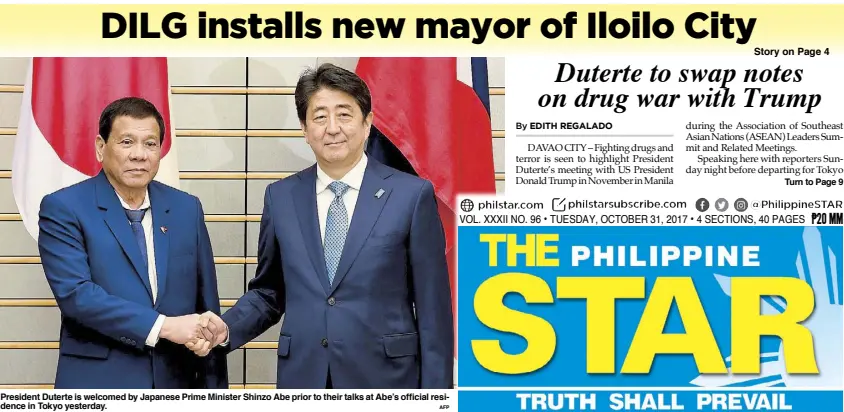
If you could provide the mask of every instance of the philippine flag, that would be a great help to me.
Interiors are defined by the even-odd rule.
[[[456,263],[455,258],[456,228],[456,198],[458,194],[495,194],[495,188],[487,63],[485,58],[362,58],[357,61],[356,73],[368,84],[372,94],[374,121],[367,149],[368,154],[393,167],[414,174],[431,181],[434,186],[447,238],[447,254],[452,288],[452,301],[456,303]]]
[[[41,200],[46,195],[96,175],[102,167],[96,158],[95,143],[101,111],[112,101],[129,96],[145,98],[155,105],[163,116],[166,130],[160,167],[155,180],[179,188],[179,178],[174,140],[175,135],[170,113],[170,88],[166,58],[33,58],[26,81],[13,157],[12,174],[13,193],[24,224],[32,237],[38,239],[38,219]]]

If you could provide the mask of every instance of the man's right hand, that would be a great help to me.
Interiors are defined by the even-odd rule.
[[[160,337],[178,344],[185,344],[189,342],[193,342],[196,338],[200,336],[200,315],[196,314],[174,317],[166,317],[162,326]]]
[[[228,328],[224,321],[219,316],[212,312],[208,311],[200,315],[199,323],[201,335],[205,340],[210,342],[212,348],[224,343],[228,337]]]
[[[213,348],[227,341],[228,335],[228,327],[219,316],[209,311],[200,315],[199,324],[199,333],[195,341],[186,343],[186,347],[198,356],[203,357],[207,356]]]

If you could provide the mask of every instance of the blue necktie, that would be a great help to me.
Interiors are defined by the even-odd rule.
[[[348,184],[338,181],[330,183],[328,188],[336,195],[329,207],[326,223],[324,245],[324,251],[329,284],[333,283],[334,278],[342,253],[348,229],[348,214],[342,197],[349,188]]]
[[[136,240],[140,249],[142,255],[144,267],[147,267],[148,261],[147,248],[144,231],[141,223],[147,209],[133,210],[125,209],[126,214],[129,219]]]

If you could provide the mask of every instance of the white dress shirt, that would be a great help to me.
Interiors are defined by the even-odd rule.
[[[124,209],[134,210],[147,209],[141,222],[145,237],[148,260],[147,264],[149,277],[152,293],[153,303],[155,303],[157,296],[157,274],[155,260],[154,238],[152,212],[150,205],[149,195],[148,190],[145,194],[143,202],[139,208],[131,208],[118,193],[117,195]],[[153,347],[156,345],[159,339],[159,334],[165,318],[165,315],[159,315],[146,340],[147,345]],[[129,221],[127,216],[127,224],[132,225]]]
[[[344,176],[339,180],[351,187],[343,194],[343,201],[347,211],[347,215],[350,225],[367,164],[367,157],[364,153],[359,162]],[[335,181],[317,165],[317,173],[316,188],[318,212],[321,235],[324,243],[326,221],[330,205],[335,198],[335,194],[328,188],[329,184]]]

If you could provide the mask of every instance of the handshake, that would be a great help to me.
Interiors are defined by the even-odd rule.
[[[219,316],[209,310],[201,315],[193,314],[175,317],[166,317],[162,326],[159,336],[172,342],[184,345],[198,356],[204,357],[215,347],[225,342],[228,337],[228,327]]]

